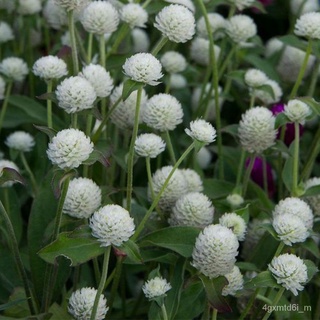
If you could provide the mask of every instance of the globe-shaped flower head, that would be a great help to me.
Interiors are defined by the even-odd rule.
[[[195,20],[194,16],[190,10],[185,7],[181,5],[176,4],[172,4],[163,8],[156,16],[154,26],[166,37],[170,40],[177,43],[182,43],[186,42],[191,39],[195,33]]]
[[[39,0],[19,0],[17,10],[19,14],[24,15],[31,15],[37,13],[41,11],[41,1]]]
[[[237,9],[241,11],[244,10],[244,9],[249,7],[253,4],[255,0],[228,0],[231,4],[235,5]]]
[[[86,287],[77,290],[71,294],[68,305],[68,312],[77,320],[90,320],[91,315],[97,291],[95,288]],[[106,315],[109,308],[106,306],[107,302],[104,296],[105,295],[101,295],[99,299],[96,316],[95,320],[100,320],[104,319]]]
[[[195,170],[188,168],[184,168],[186,169],[180,169],[184,176],[187,184],[187,192],[202,192],[204,188],[203,186],[203,182],[201,177]]]
[[[252,18],[248,16],[244,15],[236,15],[232,17],[228,20],[226,31],[228,35],[235,43],[240,44],[246,43],[248,40],[257,34],[257,28]]]
[[[139,156],[144,157],[156,158],[157,156],[165,150],[166,145],[162,138],[152,133],[145,133],[147,134],[142,134],[138,136],[135,142],[135,146],[134,147],[135,151]]]
[[[220,39],[220,38],[224,37],[225,33],[225,30],[227,23],[224,17],[221,15],[217,13],[208,13],[208,18],[211,29],[211,31],[213,35],[214,40]],[[203,16],[198,19],[196,27],[197,27],[197,35],[201,38],[209,39],[208,38],[208,32],[205,21],[205,20]]]
[[[47,81],[55,79],[58,79],[68,74],[67,67],[66,63],[61,59],[55,56],[53,56],[49,55],[49,56],[42,57],[37,60],[34,64],[32,70],[35,75]]]
[[[253,88],[261,86],[265,84],[269,79],[266,74],[262,71],[258,69],[254,69],[252,68],[248,70],[247,70],[245,74],[245,79],[244,77],[245,82],[249,87],[253,87]]]
[[[210,63],[210,58],[209,51],[210,43],[208,39],[201,38],[199,37],[195,37],[192,41],[190,49],[190,55],[192,59],[193,60],[198,64],[204,66],[208,66]],[[214,46],[214,50],[216,62],[218,60],[221,50],[219,46],[215,45]]]
[[[214,127],[208,122],[202,119],[198,119],[190,122],[190,129],[186,128],[185,131],[187,135],[188,135],[195,140],[205,145],[207,145],[215,141],[216,137],[216,131]]]
[[[244,240],[246,231],[246,224],[243,218],[237,214],[235,213],[224,213],[219,219],[219,224],[226,227],[230,228],[237,237],[239,241],[240,241]]]
[[[185,58],[181,53],[174,51],[166,51],[168,52],[164,53],[160,60],[165,70],[169,73],[178,73],[183,71],[186,69],[187,63]]]
[[[237,292],[238,291],[242,289],[243,289],[244,280],[239,268],[236,266],[234,266],[232,271],[231,272],[224,275],[228,281],[228,284],[224,287],[222,291],[222,295],[225,296],[230,295],[235,296]]]
[[[167,291],[171,290],[171,285],[167,281],[167,280],[161,277],[156,277],[154,278],[149,280],[143,285],[142,289],[145,295],[149,300],[153,300],[155,298],[161,297],[165,296]]]
[[[81,163],[89,158],[89,156],[93,150],[93,144],[90,139],[81,131],[77,129],[65,129],[58,132],[52,139],[48,146],[47,153],[48,157],[52,163],[62,169],[69,169],[76,168],[81,165]]]
[[[135,3],[130,3],[123,6],[120,11],[120,16],[121,20],[127,23],[130,27],[131,28],[139,27],[141,28],[145,28],[148,20],[148,14],[146,10],[140,5]]]
[[[308,38],[315,39],[320,39],[320,12],[310,12],[303,14],[296,22],[294,32],[296,35],[301,36]]]
[[[56,4],[65,9],[68,11],[73,10],[78,10],[82,8],[86,5],[87,5],[89,1],[87,0],[55,0]]]
[[[134,234],[135,226],[133,220],[130,216],[128,211],[118,205],[106,205],[94,213],[90,220],[90,227],[92,231],[92,235],[97,238],[98,241],[101,242],[101,246],[108,246],[112,245],[117,246],[121,246],[123,242],[125,242]]]
[[[157,81],[163,76],[162,72],[162,67],[160,61],[151,54],[149,53],[138,53],[125,60],[123,67],[124,74],[133,80],[139,82],[147,84],[154,86],[160,83]]]
[[[35,144],[35,140],[34,140],[33,136],[26,132],[22,131],[15,131],[15,132],[9,135],[6,139],[5,143],[9,148],[17,150],[23,152],[30,152],[33,148]]]
[[[20,82],[24,80],[25,77],[28,73],[28,67],[24,60],[21,59],[16,57],[8,57],[10,58],[5,58],[0,64],[0,73],[1,73],[11,80]]]
[[[320,216],[320,194],[318,194],[314,195],[305,197],[305,201],[309,204],[313,211],[315,215]],[[307,180],[304,185],[306,191],[311,188],[320,185],[320,178],[318,177],[314,177]]]
[[[169,3],[182,5],[189,9],[190,11],[194,13],[195,11],[195,7],[192,0],[164,0]]]
[[[0,44],[14,39],[14,35],[12,29],[6,22],[2,21],[0,23]]]
[[[305,122],[307,117],[311,114],[311,110],[309,106],[305,103],[297,99],[292,99],[294,100],[290,100],[284,108],[284,114],[288,117],[291,122],[297,122],[303,125]]]

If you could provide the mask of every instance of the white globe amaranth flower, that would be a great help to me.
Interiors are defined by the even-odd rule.
[[[320,12],[310,12],[303,14],[296,22],[294,32],[296,35],[305,37],[309,39],[320,39]]]
[[[13,162],[9,160],[3,159],[1,159],[0,162],[0,175],[1,177],[3,173],[3,169],[6,168],[13,169],[19,173],[20,171],[17,165]],[[1,187],[10,187],[16,182],[14,181],[7,181],[1,185],[0,186]]]
[[[308,204],[304,201],[298,198],[290,197],[289,197],[282,200],[281,200],[275,207],[272,213],[274,218],[279,215],[290,214],[290,215],[299,217],[307,228],[308,229],[312,229],[313,225],[313,214],[312,210]]]
[[[226,199],[228,203],[229,203],[232,208],[236,208],[240,206],[240,205],[244,203],[244,199],[241,195],[236,193],[231,193],[233,194],[229,194]]]
[[[66,31],[61,37],[61,43],[62,45],[71,47],[71,42],[70,35],[69,31]]]
[[[52,141],[48,144],[47,155],[50,161],[55,165],[62,169],[70,169],[79,167],[83,161],[87,160],[93,150],[93,144],[90,139],[81,131],[77,129],[65,129],[58,132],[52,139]]]
[[[208,122],[202,119],[198,119],[190,122],[190,129],[186,128],[185,130],[186,134],[190,136],[193,139],[205,145],[207,145],[215,141],[216,139],[216,131],[214,127]]]
[[[261,153],[270,147],[274,145],[277,131],[274,129],[275,123],[275,118],[270,110],[263,107],[258,106],[248,110],[243,114],[239,126],[238,133],[242,147],[250,153]]]
[[[5,92],[6,84],[5,80],[0,76],[0,100],[3,100],[5,96]]]
[[[169,181],[169,182],[161,196],[158,204],[159,208],[164,211],[170,211],[176,202],[183,194],[187,193],[187,186],[188,188],[187,182],[181,170],[177,169],[174,172]],[[155,197],[157,196],[163,186],[165,181],[169,175],[173,167],[171,166],[166,166],[159,169],[153,174],[152,179],[152,183]],[[152,199],[150,185],[148,188],[148,197],[151,202]]]
[[[142,287],[142,289],[147,299],[152,300],[155,298],[161,297],[165,296],[167,291],[168,291],[172,288],[170,283],[167,282],[167,280],[161,277],[156,277],[147,281],[146,281]]]
[[[88,4],[90,2],[87,0],[55,0],[56,4],[65,9],[68,11],[73,10],[80,10]]]
[[[251,68],[246,71],[244,78],[245,83],[250,87],[256,88],[257,87],[264,85],[269,79],[266,74],[262,71],[258,69]]]
[[[245,222],[243,218],[237,214],[233,212],[231,213],[226,213],[222,215],[219,219],[219,224],[228,228],[232,230],[232,232],[238,237],[236,238],[240,241],[244,241],[246,232],[247,227]]]
[[[14,39],[14,36],[13,31],[9,24],[3,21],[0,21],[0,43],[4,43],[6,42]]]
[[[219,225],[209,225],[202,231],[196,239],[195,246],[193,250],[192,257],[193,260],[191,264],[200,272],[211,279],[232,272],[238,252],[239,243],[234,233],[226,227]]]
[[[239,14],[234,16],[229,19],[227,23],[226,32],[228,35],[235,43],[240,44],[246,43],[248,40],[257,34],[257,28],[252,18],[246,15]]]
[[[121,246],[124,242],[128,241],[135,231],[135,227],[133,219],[127,210],[118,205],[106,205],[98,210],[94,213],[90,220],[90,227],[92,231],[92,235],[97,238],[97,239],[104,247],[112,245],[117,246]]]
[[[194,13],[195,11],[195,7],[192,1],[193,0],[164,0],[169,3],[182,5],[184,6]]]
[[[196,155],[196,158],[197,162],[200,167],[200,168],[204,170],[208,168],[211,163],[212,159],[212,155],[208,148],[204,147],[202,147]]]
[[[26,62],[20,58],[14,57],[10,57],[3,59],[1,63],[0,64],[0,73],[4,75],[10,79],[11,80],[20,82],[24,80],[29,71]]]
[[[187,87],[187,81],[185,77],[183,75],[174,73],[172,74],[170,74],[170,85],[171,89],[182,89]]]
[[[110,97],[111,104],[110,105],[110,109],[120,98],[121,100],[113,111],[110,116],[111,121],[120,129],[132,129],[134,125],[135,114],[136,106],[137,95],[137,91],[132,92],[127,99],[123,101],[121,98],[123,88],[123,84],[121,84],[115,88],[112,93]],[[145,108],[148,98],[144,89],[143,88],[142,93],[140,107],[140,116],[139,123],[141,123]]]
[[[187,192],[202,192],[204,188],[203,186],[203,182],[200,176],[195,170],[187,168],[188,169],[180,169],[184,176],[186,180],[187,184]]]
[[[190,10],[183,6],[178,4],[173,4],[163,8],[156,16],[154,26],[166,37],[170,40],[177,43],[183,43],[189,41],[194,36],[195,32],[195,20],[194,16]]]
[[[316,0],[290,0],[290,8],[292,13],[296,15],[300,15],[304,14],[308,12],[312,12],[317,11],[320,9],[319,2]]]
[[[56,30],[60,30],[63,26],[67,24],[67,14],[65,10],[54,1],[56,0],[48,0],[44,5],[43,11],[43,15],[47,24],[52,28]]]
[[[144,134],[140,134],[136,139],[134,147],[135,151],[139,156],[144,157],[156,158],[157,156],[165,150],[166,145],[162,138],[159,136],[155,134],[151,133],[146,133]]]
[[[15,1],[0,0],[0,9],[4,9],[5,10],[9,13],[13,13],[11,12],[14,11],[16,5]]]
[[[159,84],[158,80],[163,76],[162,71],[162,67],[160,61],[151,54],[149,53],[138,53],[128,58],[127,58],[123,66],[124,74],[133,80],[139,82],[147,84],[154,86]]]
[[[33,148],[35,144],[35,141],[32,135],[24,131],[15,131],[6,138],[5,143],[9,148],[17,150],[23,152],[30,152]]]
[[[79,289],[72,293],[69,299],[68,306],[68,312],[77,320],[90,320],[91,315],[97,291],[96,289],[89,287],[86,287]],[[100,320],[104,319],[107,313],[109,308],[107,306],[107,301],[103,294],[101,294],[98,304],[97,311],[95,319]]]
[[[297,122],[303,125],[305,123],[306,119],[312,112],[309,106],[305,103],[300,100],[296,99],[295,99],[288,101],[284,108],[284,113],[288,118],[291,122]]]
[[[273,92],[273,96],[267,91],[258,88],[256,89],[252,89],[252,91],[250,91],[250,94],[255,96],[256,98],[260,100],[265,104],[267,105],[272,104],[278,102],[281,98],[283,93],[281,88],[277,82],[273,80],[269,79],[263,84],[270,86]]]
[[[271,262],[268,266],[268,268],[271,272],[274,278],[276,279],[277,283],[281,285],[288,290],[289,290],[296,296],[298,295],[298,291],[302,291],[305,287],[303,285],[307,282],[308,278],[307,273],[307,267],[302,259],[293,254],[284,254],[274,257]]]
[[[62,81],[58,86],[55,92],[58,102],[59,107],[65,110],[68,114],[78,112],[83,110],[92,108],[97,96],[94,88],[88,80],[80,76],[72,76]]]
[[[150,98],[146,104],[143,116],[143,121],[150,127],[154,129],[158,130],[162,132],[166,131],[173,130],[183,121],[183,110],[180,102],[173,96],[169,94],[162,93],[154,95]]]
[[[217,13],[208,13],[208,18],[212,34],[213,34],[213,40],[217,40],[225,36],[225,31],[227,24],[226,19],[221,15]],[[203,16],[198,19],[196,26],[197,30],[197,35],[198,37],[208,39],[208,32],[205,21],[204,17]]]
[[[255,0],[228,0],[228,2],[234,5],[235,5],[236,8],[241,11],[245,9],[246,8],[247,8],[251,7]]]
[[[284,242],[285,244],[290,246],[294,243],[303,242],[309,237],[309,233],[307,228],[298,216],[294,216],[288,213],[285,213],[280,215],[275,216],[272,222],[273,227],[275,230],[280,240]]]
[[[167,72],[170,73],[177,73],[181,72],[185,70],[187,66],[187,63],[185,58],[181,53],[174,51],[167,51],[167,52],[163,54],[160,60],[162,65]]]
[[[199,192],[191,192],[181,196],[176,202],[172,210],[172,212],[168,221],[171,226],[191,226],[203,228],[211,224],[212,224],[214,215],[214,208],[211,202],[207,196]]]
[[[141,28],[145,28],[148,20],[148,14],[146,10],[140,5],[135,3],[128,3],[121,8],[120,12],[120,16],[121,20],[127,23],[130,27],[131,28],[139,27]]]
[[[265,50],[264,55],[267,57],[269,57],[282,50],[284,46],[284,43],[280,41],[277,37],[273,37],[268,40],[265,45]]]
[[[148,33],[144,30],[139,28],[134,28],[131,32],[132,39],[133,43],[133,52],[135,53],[144,52],[148,52],[150,45],[150,41]]]
[[[19,0],[17,9],[19,14],[24,15],[31,15],[40,12],[42,8],[41,5],[41,1],[39,0]]]
[[[102,196],[101,194],[101,190],[97,184],[93,180],[86,178],[79,177],[71,180],[68,189],[65,201],[63,207],[63,213],[68,214],[68,215],[79,219],[88,218],[101,206],[101,200]]]
[[[224,275],[228,281],[228,283],[222,290],[222,295],[225,296],[229,295],[234,296],[238,293],[237,292],[243,289],[244,279],[243,281],[243,276],[240,271],[240,269],[236,266],[234,266],[232,271],[229,273]]]
[[[91,64],[89,65],[84,67],[80,75],[84,77],[87,81],[88,80],[93,87],[96,93],[97,97],[107,97],[110,95],[113,88],[113,79],[112,79],[110,74],[105,68],[100,65]]]
[[[32,70],[35,75],[40,77],[47,81],[55,79],[58,79],[68,74],[67,66],[65,62],[61,59],[55,56],[50,55],[48,56],[42,57],[37,60],[36,61],[33,66]]]
[[[198,64],[202,66],[208,66],[210,63],[210,52],[209,50],[210,44],[209,40],[198,37],[196,37],[191,41],[190,54],[191,58]],[[218,59],[221,51],[220,47],[216,45],[214,45],[214,51],[215,57],[216,63]]]
[[[309,205],[312,209],[314,214],[318,216],[320,216],[320,195],[318,194],[316,195],[308,196],[303,199],[309,204]],[[318,177],[314,177],[309,179],[304,183],[304,186],[306,191],[311,188],[320,185],[320,178]]]

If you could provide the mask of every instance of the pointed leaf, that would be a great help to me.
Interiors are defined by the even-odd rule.
[[[249,209],[250,203],[249,203],[243,208],[241,208],[234,211],[235,213],[244,219],[247,224],[249,220]]]
[[[124,242],[122,246],[116,248],[122,251],[134,262],[138,264],[142,264],[143,263],[143,259],[141,255],[140,250],[137,244],[131,240],[127,240],[129,241]]]
[[[276,116],[275,125],[275,129],[277,129],[282,126],[290,122],[290,121],[287,117],[282,111],[281,113],[280,113]]]
[[[210,199],[214,199],[223,198],[227,196],[233,191],[234,185],[233,183],[228,182],[224,180],[212,179],[204,179],[203,186],[204,184],[204,192]]]
[[[305,52],[307,47],[307,43],[303,41],[299,38],[297,36],[290,34],[292,35],[287,35],[279,37],[278,36],[278,40],[279,40],[285,44],[299,49]]]
[[[275,94],[273,89],[272,86],[268,85],[269,84],[266,84],[262,85],[254,89],[261,90],[267,93],[274,99],[275,99]]]
[[[124,82],[122,94],[122,99],[125,100],[129,97],[131,93],[143,87],[144,85],[145,84],[129,79]]]
[[[42,100],[50,100],[57,104],[58,102],[56,95],[54,92],[49,92],[51,93],[46,92],[48,93],[41,94],[41,95],[36,97],[37,99]]]
[[[57,169],[53,177],[51,185],[52,185],[53,192],[57,200],[58,199],[60,198],[62,186],[64,182],[67,178],[71,178],[75,176],[76,176],[77,172],[74,170],[66,172],[63,170]]]
[[[0,185],[2,185],[7,182],[11,181],[12,182],[16,182],[20,183],[24,185],[26,184],[24,179],[20,174],[19,172],[12,168],[5,167],[1,170],[0,175]]]
[[[282,178],[287,190],[291,192],[292,186],[293,176],[292,178],[293,166],[293,157],[290,155],[289,155],[285,162],[285,164],[282,173]]]
[[[3,304],[0,305],[0,311],[3,311],[12,307],[16,305],[21,303],[22,302],[27,301],[27,298],[18,298],[20,299],[16,299],[7,303]]]
[[[44,126],[42,126],[34,125],[35,128],[41,131],[46,134],[48,135],[46,136],[48,136],[51,141],[52,139],[57,133],[57,131],[51,128]]]
[[[99,162],[105,167],[107,168],[111,166],[110,165],[109,156],[94,148],[94,149],[91,153],[88,159],[82,162],[84,163],[81,164],[86,165],[91,165],[98,161]]]
[[[269,270],[259,273],[256,277],[255,277],[249,280],[245,285],[245,289],[254,289],[263,287],[270,288],[281,288],[281,287],[276,281]]]
[[[307,189],[306,189],[303,195],[303,197],[307,197],[319,195],[320,193],[320,185],[316,185],[311,187]]]
[[[314,255],[318,260],[320,257],[320,251],[318,245],[313,238],[308,238],[307,240],[302,243],[299,243],[300,247],[304,248]]]
[[[264,6],[261,2],[257,1],[254,1],[252,5],[251,6],[252,8],[256,8],[257,9],[262,13],[266,14],[267,12]]]
[[[277,240],[279,240],[278,236],[271,223],[265,223],[264,225],[263,223],[261,227],[268,231],[273,237],[274,238]]]
[[[246,85],[244,81],[244,76],[246,71],[244,70],[235,70],[237,71],[233,71],[227,74],[227,77],[230,78],[235,81],[239,84],[245,87]]]
[[[304,262],[307,267],[308,281],[310,281],[313,277],[315,274],[319,272],[319,270],[316,265],[315,265],[313,261],[309,260],[304,260]]]

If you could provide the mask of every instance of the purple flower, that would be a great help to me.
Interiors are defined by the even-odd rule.
[[[286,129],[284,139],[284,143],[288,146],[291,144],[295,137],[294,127],[294,123],[287,123],[286,125]],[[282,103],[277,103],[272,106],[270,110],[275,116],[280,113],[284,111],[284,104]],[[303,133],[303,126],[301,125],[299,125],[299,131],[301,137]],[[281,130],[278,130],[277,137],[277,139],[280,139]]]

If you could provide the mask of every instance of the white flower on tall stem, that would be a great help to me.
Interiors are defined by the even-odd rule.
[[[149,280],[145,282],[142,288],[143,291],[147,299],[152,300],[159,297],[163,297],[165,296],[167,291],[168,291],[172,288],[170,283],[167,282],[167,280],[161,277],[156,277],[154,278]]]
[[[196,37],[191,41],[190,54],[191,58],[198,64],[204,66],[208,66],[210,63],[210,58],[209,51],[210,43],[208,39],[200,38],[201,37]],[[221,50],[219,46],[215,45],[214,46],[214,50],[216,62],[218,60]]]
[[[15,131],[6,138],[5,143],[9,148],[24,152],[30,152],[33,148],[35,144],[35,141],[32,135],[24,131]]]
[[[227,227],[233,231],[239,241],[243,241],[245,239],[246,229],[247,227],[245,222],[243,218],[237,214],[233,212],[231,213],[226,213],[222,215],[219,219],[219,224],[223,226]]]
[[[318,1],[316,0],[291,0],[290,2],[290,6],[291,12],[295,15],[302,15],[309,12],[314,12],[319,10],[320,6]]]
[[[67,10],[67,11],[80,9],[82,8],[89,3],[89,0],[55,0],[56,4],[63,8]]]
[[[180,169],[184,176],[187,183],[187,192],[202,192],[204,188],[203,186],[203,182],[200,176],[195,170],[188,168],[184,169]]]
[[[23,59],[15,57],[9,57],[4,59],[3,59],[1,63],[0,64],[0,73],[4,75],[10,80],[20,82],[24,80],[29,71],[26,63]]]
[[[284,110],[284,114],[288,117],[291,122],[297,122],[303,125],[305,123],[306,119],[310,114],[311,116],[311,110],[309,106],[305,103],[297,99],[292,99],[294,100],[291,100],[285,105]]]
[[[146,52],[149,50],[150,42],[149,36],[147,32],[145,30],[138,28],[134,28],[131,32],[132,39],[133,43],[133,52],[136,53]]]
[[[45,56],[38,59],[34,64],[32,70],[35,75],[47,81],[49,81],[55,79],[59,79],[64,76],[68,74],[67,66],[65,62],[61,59],[55,56],[49,55],[50,56]]]
[[[217,13],[208,13],[208,18],[211,30],[213,37],[214,40],[217,40],[225,36],[225,30],[227,23],[225,18],[221,15]],[[197,36],[201,38],[208,39],[208,32],[205,21],[204,17],[203,16],[198,19],[196,26],[197,30]]]
[[[251,17],[244,15],[239,14],[234,16],[229,19],[227,23],[226,32],[231,39],[237,44],[241,44],[245,43],[251,38],[257,34],[257,29],[256,25]]]
[[[148,20],[148,14],[146,10],[140,5],[135,3],[130,3],[123,6],[120,11],[120,16],[121,20],[127,23],[130,27],[131,28],[139,27],[140,28],[145,28]]]
[[[1,21],[0,24],[0,44],[1,44],[14,39],[14,34],[12,29],[9,24],[3,21]]]
[[[269,79],[266,74],[262,71],[258,69],[251,68],[246,71],[244,79],[246,84],[250,87],[256,88],[257,87],[264,85]]]
[[[243,277],[238,266],[234,266],[232,271],[231,272],[224,275],[228,281],[228,284],[223,288],[222,293],[223,296],[232,295],[230,296],[235,296],[237,292],[243,289],[243,286],[244,282]]]
[[[294,32],[296,35],[305,37],[309,39],[320,39],[320,13],[318,12],[310,12],[303,14],[296,22]]]
[[[185,130],[186,134],[190,136],[193,139],[205,145],[207,145],[215,141],[216,137],[216,131],[214,127],[208,122],[202,119],[198,119],[190,122],[190,129],[186,128]]]
[[[182,75],[181,74],[177,74],[173,73],[174,74],[170,74],[170,85],[171,89],[182,89],[187,87],[187,82],[186,78]]]
[[[174,51],[166,51],[162,56],[160,60],[165,70],[169,73],[177,73],[181,72],[185,70],[187,66],[187,63],[185,58],[181,53]]]
[[[194,13],[195,11],[195,7],[192,1],[193,0],[164,0],[169,3],[182,5],[184,6]]]
[[[135,142],[135,144],[134,149],[138,156],[144,157],[155,158],[161,153],[165,150],[166,145],[162,138],[152,133],[146,133],[138,136]]]
[[[41,1],[39,0],[19,0],[17,10],[19,14],[24,15],[31,15],[40,12],[42,7],[41,6]]]
[[[48,0],[44,5],[43,11],[43,15],[47,24],[52,28],[56,30],[61,30],[62,26],[67,25],[67,15],[66,11],[55,2],[55,0]]]

